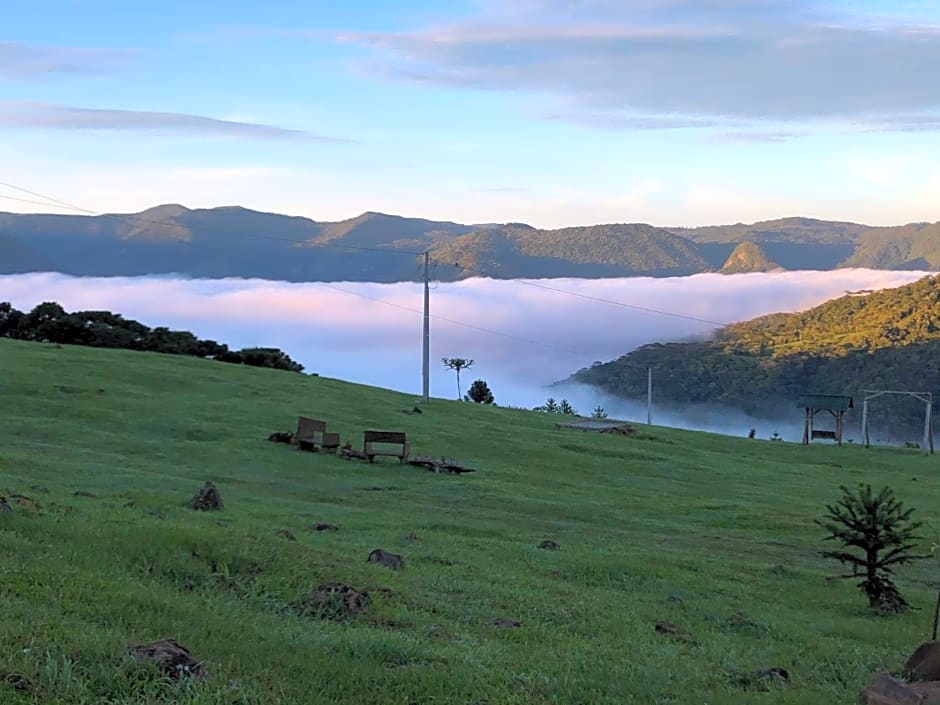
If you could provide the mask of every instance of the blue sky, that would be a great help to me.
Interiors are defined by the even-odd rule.
[[[934,0],[883,2],[788,0],[491,0],[400,2],[119,2],[115,0],[18,0],[5,7],[0,32],[0,180],[99,211],[134,211],[168,201],[196,207],[234,204],[334,221],[372,210],[467,222],[524,221],[540,226],[642,221],[665,225],[722,223],[801,215],[884,224],[940,219],[940,3]],[[0,186],[0,210],[56,211],[11,199],[25,194]]]

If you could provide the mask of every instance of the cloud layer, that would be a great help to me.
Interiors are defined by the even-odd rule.
[[[319,374],[415,393],[421,388],[421,287],[415,284],[323,283],[289,283],[258,280],[191,280],[168,277],[128,278],[75,278],[57,274],[0,275],[0,301],[7,300],[24,310],[44,301],[59,301],[67,310],[110,309],[148,324],[186,329],[233,346],[277,346]],[[545,400],[548,385],[593,362],[613,359],[643,344],[707,335],[713,326],[641,312],[540,289],[518,281],[473,279],[436,286],[431,295],[432,327],[432,395],[456,397],[455,377],[439,363],[441,357],[461,356],[476,360],[471,370],[462,375],[463,390],[477,377],[487,379],[499,403],[531,407]],[[925,273],[838,269],[834,272],[795,272],[725,276],[710,274],[668,279],[551,280],[552,288],[718,321],[737,321],[783,309],[802,310],[850,290],[883,288],[911,282]],[[600,402],[614,413],[639,414],[637,407],[610,400],[584,388],[570,391],[577,408],[587,412]],[[658,420],[696,428],[717,428],[706,418],[673,412]],[[734,430],[747,431],[744,420]]]
[[[350,140],[313,134],[309,132],[264,124],[225,120],[192,114],[152,111],[89,108],[40,103],[10,102],[0,102],[0,127],[29,128],[86,131],[112,131],[141,132],[178,135],[317,142],[349,142]]]
[[[525,0],[508,8],[492,3],[492,11],[455,24],[399,33],[349,33],[339,38],[372,47],[380,53],[374,69],[390,77],[445,86],[527,92],[551,96],[564,108],[549,113],[576,122],[637,129],[716,126],[729,129],[754,122],[829,121],[866,130],[938,129],[936,110],[940,109],[940,85],[931,68],[940,54],[940,5],[932,1],[913,7],[900,6],[897,15],[872,14],[855,6],[806,0],[585,0],[575,3],[558,0]]]
[[[56,47],[0,41],[0,78],[27,78],[47,74],[98,73],[113,69],[127,61],[130,56],[130,52],[120,50],[72,47]]]

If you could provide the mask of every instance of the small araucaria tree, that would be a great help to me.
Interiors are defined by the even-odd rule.
[[[444,357],[442,360],[444,366],[455,371],[457,379],[457,388],[458,392],[457,399],[461,400],[461,395],[460,374],[461,370],[468,369],[472,366],[474,360],[455,357],[456,358],[448,358]]]
[[[474,381],[467,392],[466,399],[479,404],[494,404],[494,396],[485,380],[479,379]]]
[[[883,612],[900,612],[910,609],[891,578],[895,567],[925,557],[912,553],[920,537],[915,533],[922,523],[910,520],[914,509],[906,509],[890,487],[883,488],[878,494],[874,494],[870,485],[863,485],[854,493],[842,486],[843,496],[836,504],[827,505],[824,519],[816,522],[830,533],[826,540],[838,541],[844,550],[826,551],[821,554],[851,567],[852,573],[847,578],[864,577],[857,587],[868,597],[870,606]]]

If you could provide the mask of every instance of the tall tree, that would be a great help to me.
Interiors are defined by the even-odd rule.
[[[457,357],[451,358],[444,357],[442,360],[444,366],[455,371],[457,380],[457,391],[458,389],[457,399],[461,400],[461,393],[460,374],[461,370],[469,369],[473,363],[473,359],[466,359]]]

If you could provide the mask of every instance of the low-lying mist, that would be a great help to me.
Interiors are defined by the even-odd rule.
[[[707,274],[673,278],[559,279],[538,283],[580,295],[576,297],[513,280],[472,279],[435,285],[431,293],[431,394],[440,397],[457,397],[456,375],[442,366],[441,357],[473,358],[473,367],[461,374],[461,394],[477,378],[486,379],[499,404],[532,407],[551,396],[565,396],[584,415],[600,404],[613,417],[645,421],[646,403],[615,399],[583,385],[547,386],[596,361],[608,361],[646,343],[684,340],[708,336],[717,326],[689,319],[729,323],[773,312],[803,310],[850,291],[901,286],[929,273],[846,269],[826,272],[784,272],[731,275]],[[306,366],[308,372],[418,394],[421,388],[422,287],[412,283],[293,283],[248,279],[196,280],[179,277],[79,278],[53,273],[0,276],[0,298],[24,311],[44,301],[56,301],[68,310],[108,309],[149,325],[191,330],[199,337],[215,339],[232,347],[277,346]],[[753,427],[763,439],[775,431],[789,440],[798,440],[800,415],[777,422],[753,418],[729,409],[664,407],[654,401],[653,423],[742,435]],[[677,318],[600,302],[599,298],[676,313],[689,318]]]

